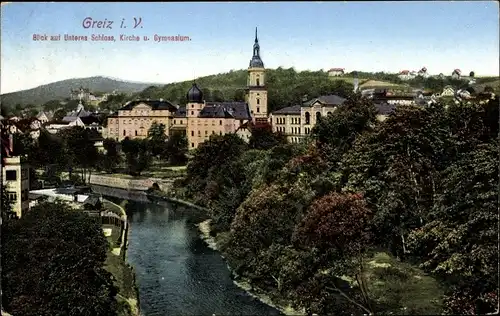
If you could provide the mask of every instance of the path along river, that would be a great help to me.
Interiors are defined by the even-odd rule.
[[[130,225],[127,261],[135,268],[139,291],[142,316],[219,315],[283,315],[278,311],[249,296],[245,291],[234,284],[226,264],[218,252],[210,249],[200,237],[200,233],[195,224],[202,220],[195,210],[165,202],[148,202],[143,198],[131,200],[126,191],[113,189],[111,198],[109,188],[101,188],[108,199],[118,203],[128,200],[125,206]]]

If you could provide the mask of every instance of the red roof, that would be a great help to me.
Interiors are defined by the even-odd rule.
[[[399,73],[402,74],[408,74],[409,72],[409,70],[403,70]]]
[[[329,71],[329,72],[334,71],[344,71],[344,68],[331,68]]]

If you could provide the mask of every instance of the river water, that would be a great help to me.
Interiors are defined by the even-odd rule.
[[[132,201],[128,200],[126,206],[130,227],[127,261],[135,268],[140,297],[141,312],[144,316],[213,315],[283,315],[278,311],[253,298],[233,283],[228,268],[219,253],[209,248],[200,237],[200,233],[195,225],[200,219],[193,218],[194,210],[163,202],[157,203]],[[121,200],[113,199],[116,203]]]

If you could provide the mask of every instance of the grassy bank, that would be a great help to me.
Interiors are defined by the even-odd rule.
[[[135,283],[135,275],[133,269],[122,260],[121,256],[117,256],[108,251],[105,263],[106,270],[112,274],[114,283],[118,289],[118,293],[116,297],[118,305],[119,316],[136,316],[140,315],[139,311],[138,292]]]

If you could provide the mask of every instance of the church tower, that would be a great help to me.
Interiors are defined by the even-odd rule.
[[[260,56],[260,47],[257,34],[257,27],[255,33],[255,41],[253,47],[253,55],[249,65],[248,71],[247,94],[246,98],[250,109],[251,114],[255,122],[267,122],[268,109],[267,104],[267,89],[265,85],[265,71],[264,64]]]

